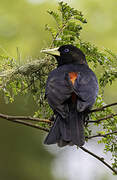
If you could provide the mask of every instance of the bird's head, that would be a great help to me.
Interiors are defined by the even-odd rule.
[[[59,66],[66,64],[87,64],[85,56],[83,52],[78,48],[72,45],[64,45],[58,48],[43,50],[41,52],[49,54],[55,57],[58,63],[58,67]]]

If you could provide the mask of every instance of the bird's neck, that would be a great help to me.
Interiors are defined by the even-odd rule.
[[[84,64],[88,66],[86,59],[62,59],[62,58],[57,56],[56,58],[58,65],[58,67],[63,65],[72,64],[77,65]]]
[[[88,66],[88,65],[86,61],[73,61],[69,62],[57,61],[58,65],[58,67],[59,67],[63,65],[67,65],[71,64],[76,65],[84,65]]]

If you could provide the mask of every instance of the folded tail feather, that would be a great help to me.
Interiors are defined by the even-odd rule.
[[[69,115],[67,120],[64,119],[59,115],[58,114],[53,125],[44,142],[44,144],[53,144],[57,143],[58,145],[58,146],[62,147],[68,145],[74,145],[74,144],[80,147],[81,146],[83,146],[85,142],[84,133],[84,117],[83,113],[79,112],[77,112],[77,110],[69,112]]]
[[[57,116],[55,120],[53,125],[50,130],[44,141],[44,144],[49,144],[47,145],[51,144],[54,144],[58,142],[60,138],[60,116]]]

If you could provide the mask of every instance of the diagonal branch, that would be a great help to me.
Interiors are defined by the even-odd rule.
[[[106,120],[110,118],[114,118],[112,117],[117,116],[117,112],[116,114],[112,114],[100,119],[96,120],[92,121],[94,120],[88,120],[88,123],[98,123],[102,121]]]
[[[62,26],[57,33],[53,39],[52,42],[50,46],[51,49],[53,45],[53,44],[56,39],[62,32],[66,26],[68,24],[63,24]]]
[[[91,136],[85,136],[86,139],[91,139],[97,137],[107,137],[108,135],[117,134],[117,131],[115,131],[105,134],[99,134]]]
[[[18,123],[29,126],[35,128],[37,128],[44,131],[49,132],[49,128],[47,128],[43,127],[38,124],[37,123],[46,123],[50,125],[52,124],[52,121],[51,121],[47,119],[43,119],[27,116],[13,116],[2,114],[0,112],[0,118],[2,118],[12,122]],[[88,139],[91,139],[97,137],[105,137],[112,134],[116,134],[117,132],[117,131],[113,131],[113,132],[105,134],[99,134],[91,136],[87,136],[84,138]],[[27,121],[30,121],[35,122],[33,123],[29,122]],[[35,123],[36,122],[36,125]]]
[[[9,121],[13,121],[12,122],[21,124],[31,127],[42,130],[48,132],[49,132],[49,129],[38,125],[39,124],[35,124],[21,120],[10,120],[6,119]]]
[[[44,123],[49,123],[47,124],[53,123],[50,120],[35,118],[28,116],[13,116],[2,114],[0,114],[0,118],[2,118],[12,122],[21,124],[31,127],[42,130],[46,132],[49,132],[49,128],[43,127],[38,124],[36,124],[41,122]],[[91,152],[85,148],[84,147],[80,147],[82,150],[88,153],[100,161],[104,164],[110,169],[117,175],[117,171],[111,167],[108,163],[105,162],[104,159]],[[89,139],[96,137],[104,137],[111,134],[117,133],[117,131],[113,131],[115,132],[108,133],[104,135],[102,135],[100,134],[88,137],[85,137]],[[27,121],[31,121],[35,122],[37,123],[35,124]]]
[[[28,116],[13,116],[2,114],[0,112],[0,118],[5,119],[12,122],[21,124],[35,128],[48,132],[49,132],[49,128],[43,127],[38,124],[37,123],[45,123],[49,124],[53,123],[49,120],[36,118]],[[36,124],[35,123],[27,122],[29,121],[36,122]]]
[[[117,102],[103,106],[99,108],[94,109],[89,111],[89,113],[98,112],[99,111],[103,111],[105,108],[117,105]]]
[[[116,170],[110,166],[107,162],[106,163],[103,157],[101,157],[97,156],[97,155],[83,147],[80,147],[80,149],[82,149],[84,151],[97,159],[110,169],[117,175],[117,170]]]
[[[14,116],[2,114],[0,112],[0,118],[1,118],[12,121],[17,120],[21,120],[32,121],[39,122],[48,123],[52,123],[50,120],[46,119],[42,119],[29,116]]]

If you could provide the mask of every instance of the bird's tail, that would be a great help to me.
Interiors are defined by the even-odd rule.
[[[50,130],[50,131],[46,138],[44,142],[44,144],[53,144],[57,143],[58,145],[58,146],[62,147],[66,145],[76,145],[80,147],[84,145],[85,141],[84,132],[84,118],[85,118],[83,113],[81,112],[77,112],[77,110],[74,111],[69,113],[69,114],[68,118],[64,119],[59,115],[57,115],[56,120],[55,118],[54,124]]]

